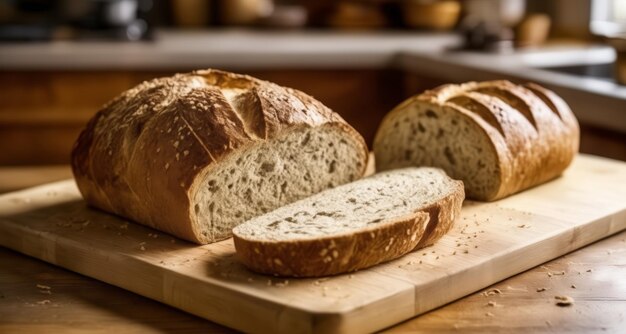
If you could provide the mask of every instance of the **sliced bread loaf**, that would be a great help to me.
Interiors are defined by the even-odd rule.
[[[353,271],[397,258],[414,249],[434,243],[450,229],[454,220],[459,214],[464,197],[463,183],[448,177],[442,170],[434,168],[405,168],[381,173],[325,191],[252,219],[234,228],[233,233],[236,250],[239,257],[246,266],[255,271],[271,275],[305,277],[330,275]]]
[[[363,138],[338,115],[311,97],[301,92],[247,76],[214,70],[206,70],[152,80],[125,92],[104,106],[89,123],[76,142],[72,154],[72,167],[79,190],[90,205],[197,243],[207,243],[230,237],[233,227],[253,217],[318,192],[362,177],[367,163],[368,151]]]
[[[522,86],[506,81],[494,81],[479,83],[472,82],[460,85],[446,85],[408,99],[389,113],[380,125],[373,144],[377,171],[410,166],[432,166],[442,168],[453,178],[463,180],[468,198],[480,200],[495,200],[539,184],[556,177],[569,165],[578,150],[579,130],[575,117],[565,102],[551,91],[534,84]]]

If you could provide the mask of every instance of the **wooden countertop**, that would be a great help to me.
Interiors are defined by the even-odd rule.
[[[626,327],[626,231],[601,241],[496,284],[484,290],[388,329],[388,332],[498,332],[515,333],[540,332],[589,332],[616,333]],[[232,332],[229,329],[107,284],[65,270],[0,247],[0,332],[17,333],[82,332],[95,333],[117,331],[126,333],[177,332]],[[0,168],[0,192],[19,188],[20,183],[26,186],[56,180],[70,175],[68,167],[56,166],[30,169]],[[555,295],[565,295],[574,298],[574,305],[567,307],[555,306]]]

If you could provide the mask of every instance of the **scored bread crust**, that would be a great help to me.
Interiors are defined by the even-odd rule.
[[[335,236],[312,239],[273,241],[249,240],[234,233],[233,237],[238,257],[249,269],[260,273],[279,276],[300,277],[311,277],[326,276],[355,271],[397,258],[415,249],[426,227],[429,217],[426,212],[416,212],[415,214],[369,228]]]
[[[78,187],[88,204],[197,243],[205,243],[213,241],[202,235],[195,226],[199,223],[192,207],[193,193],[198,191],[201,174],[208,169],[214,168],[232,154],[303,128],[332,127],[344,132],[346,137],[360,146],[362,161],[362,176],[367,165],[368,151],[363,138],[338,115],[313,98],[297,90],[284,87],[248,76],[210,69],[147,81],[123,93],[108,103],[90,120],[72,149],[72,168]]]
[[[333,275],[359,270],[395,259],[417,249],[432,245],[447,233],[452,227],[455,220],[460,214],[463,201],[465,197],[463,183],[452,179],[452,187],[449,193],[430,206],[417,209],[413,214],[405,217],[396,217],[372,227],[359,229],[351,233],[345,233],[312,239],[271,240],[251,239],[240,235],[235,231],[233,237],[238,258],[250,269],[260,273],[280,276],[303,277],[313,277]]]
[[[381,152],[377,152],[378,143],[385,137],[396,131],[391,124],[393,120],[416,104],[423,104],[426,108],[430,106],[447,109],[456,112],[459,116],[471,119],[489,139],[489,149],[498,157],[495,176],[497,186],[489,193],[477,195],[469,192],[467,196],[480,200],[490,201],[499,199],[547,181],[560,175],[571,162],[578,151],[580,131],[575,117],[568,105],[554,93],[536,84],[516,85],[508,81],[502,81],[473,82],[457,85],[445,85],[410,98],[402,103],[388,114],[381,124],[374,141],[374,149],[379,165],[384,167]]]

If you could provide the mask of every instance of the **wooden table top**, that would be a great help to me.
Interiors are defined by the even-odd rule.
[[[626,323],[626,230],[613,236],[498,283],[486,289],[388,329],[389,333],[408,332],[504,332],[508,333],[549,332],[582,332],[623,333]],[[17,253],[0,246],[0,333],[65,333],[69,332],[94,333],[119,331],[124,333],[179,332],[187,333],[228,332],[232,330],[124,290]],[[0,193],[26,186],[63,179],[71,175],[68,167],[57,166],[24,169],[0,168]],[[564,307],[556,306],[554,296],[570,296],[574,304]]]

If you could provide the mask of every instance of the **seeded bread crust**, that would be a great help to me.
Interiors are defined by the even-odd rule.
[[[199,218],[194,210],[193,199],[196,193],[207,187],[201,181],[231,155],[247,150],[273,139],[279,139],[291,133],[312,129],[328,128],[341,132],[360,159],[357,164],[361,170],[354,173],[353,179],[361,177],[367,164],[368,151],[363,138],[338,115],[311,97],[299,91],[243,75],[214,70],[203,70],[145,82],[123,93],[104,106],[89,122],[80,135],[72,150],[72,168],[79,189],[89,205],[114,213],[196,243],[209,243],[225,237],[201,233]],[[340,182],[348,182],[352,179],[344,179]]]
[[[575,116],[565,102],[554,93],[536,84],[516,85],[507,81],[473,82],[458,85],[445,85],[406,100],[387,115],[380,126],[373,144],[378,171],[412,165],[428,165],[442,168],[452,176],[464,180],[468,198],[487,201],[496,200],[545,182],[559,176],[572,161],[578,150],[580,132]],[[469,179],[476,175],[475,167],[452,156],[443,158],[443,151],[432,149],[436,142],[418,142],[417,145],[432,147],[403,158],[400,153],[406,144],[397,139],[400,133],[405,135],[409,130],[407,125],[398,125],[398,120],[414,109],[431,111],[433,115],[452,114],[458,119],[469,121],[477,126],[482,135],[488,137],[487,144],[478,151],[486,153],[482,157],[495,156],[497,161],[492,168],[492,181],[482,189],[473,186]],[[447,124],[441,124],[443,136],[436,139],[444,142],[450,130]],[[466,165],[466,171],[454,171],[445,158],[453,164]],[[470,141],[474,139],[461,136],[454,137],[455,141]],[[481,153],[476,153],[476,159],[481,159]]]
[[[417,212],[412,216],[400,218],[396,221],[368,229],[364,229],[353,233],[339,235],[311,240],[290,240],[274,242],[244,239],[235,234],[233,236],[238,258],[250,269],[256,272],[270,275],[292,277],[314,277],[334,275],[354,271],[365,268],[397,258],[415,249],[428,223],[429,215],[423,212]]]

